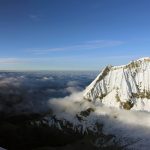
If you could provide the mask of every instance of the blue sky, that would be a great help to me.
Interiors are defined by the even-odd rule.
[[[118,65],[124,64],[130,61],[141,57],[150,56],[150,0],[0,0],[0,69],[10,70],[98,70],[107,65],[107,64]]]

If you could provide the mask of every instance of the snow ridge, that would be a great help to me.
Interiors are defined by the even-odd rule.
[[[84,93],[84,99],[91,101],[95,104],[105,105],[110,107],[114,107],[128,109],[146,111],[150,111],[150,59],[149,57],[145,57],[129,63],[130,64],[119,66],[108,66],[101,71],[101,72],[96,78],[86,89]]]

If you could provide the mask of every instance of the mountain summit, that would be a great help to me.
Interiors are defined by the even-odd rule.
[[[130,109],[135,110],[150,111],[150,57],[145,57],[147,58],[142,58],[135,61],[133,61],[126,65],[118,66],[108,66],[104,68],[96,78],[86,89],[84,95],[84,99],[91,101],[96,104],[101,104],[110,107],[116,107],[125,109],[129,110]]]

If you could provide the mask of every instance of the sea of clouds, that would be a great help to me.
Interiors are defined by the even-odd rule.
[[[79,91],[79,92],[75,91],[69,96],[67,96],[63,98],[54,98],[50,99],[49,104],[52,109],[56,115],[59,119],[64,119],[71,122],[76,125],[80,123],[75,116],[75,115],[88,108],[94,108],[95,111],[90,113],[90,115],[86,117],[82,123],[85,129],[87,128],[94,127],[95,123],[98,123],[103,125],[103,133],[107,135],[114,135],[116,143],[120,144],[121,145],[123,149],[136,150],[149,150],[150,144],[150,113],[148,112],[136,111],[132,111],[115,108],[112,108],[100,105],[96,105],[92,104],[89,102],[84,100],[83,97],[84,89],[83,91]]]
[[[110,108],[103,106],[98,106],[84,100],[83,95],[85,87],[96,77],[97,73],[89,72],[27,72],[23,72],[19,73],[15,72],[0,72],[0,112],[4,112],[8,114],[32,113],[35,112],[41,113],[46,111],[52,109],[54,114],[55,114],[59,117],[67,120],[73,122],[75,121],[75,115],[81,111],[91,107],[95,109],[86,119],[83,124],[88,127],[94,125],[95,122],[98,122],[103,125],[103,132],[106,134],[111,134],[115,135],[116,140],[121,143],[123,147],[127,149],[138,150],[148,150],[150,146],[150,113],[146,112],[134,111],[130,111],[122,110],[114,108]]]
[[[94,72],[64,72],[57,71],[53,72],[1,72],[0,75],[0,112],[2,112],[13,115],[13,114],[18,113],[38,113],[45,112],[49,109],[48,104],[49,99],[54,98],[59,98],[67,96],[76,91],[79,91],[84,89],[91,81],[95,77],[96,73]]]

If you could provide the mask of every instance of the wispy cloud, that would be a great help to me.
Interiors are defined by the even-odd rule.
[[[11,65],[18,65],[33,64],[37,64],[41,63],[39,64],[43,63],[46,64],[52,61],[58,62],[56,61],[60,60],[65,60],[69,61],[73,59],[73,57],[69,58],[71,57],[45,57],[43,58],[39,57],[23,58],[18,57],[14,58],[10,58],[0,57],[0,66]]]
[[[28,15],[29,18],[34,21],[39,21],[40,19],[39,15],[33,14]]]
[[[27,62],[27,61],[22,59],[16,58],[0,58],[0,65],[3,64],[3,65],[6,64],[18,64]]]
[[[0,70],[98,70],[109,64],[114,65],[118,65],[127,64],[129,61],[134,60],[141,57],[142,56],[133,55],[135,56],[127,55],[120,55],[102,56],[94,55],[94,57],[92,56],[89,61],[88,56],[81,57],[79,56],[57,56],[53,57],[49,56],[45,57],[32,57],[28,58],[24,57],[24,58],[19,57],[13,58],[0,58]]]
[[[124,44],[124,42],[123,41],[115,40],[97,40],[93,41],[88,41],[83,43],[70,46],[60,47],[56,47],[45,49],[31,49],[29,50],[36,54],[47,54],[49,52],[56,51],[60,51],[75,50],[83,50],[94,49],[98,49],[108,47],[118,46]]]

